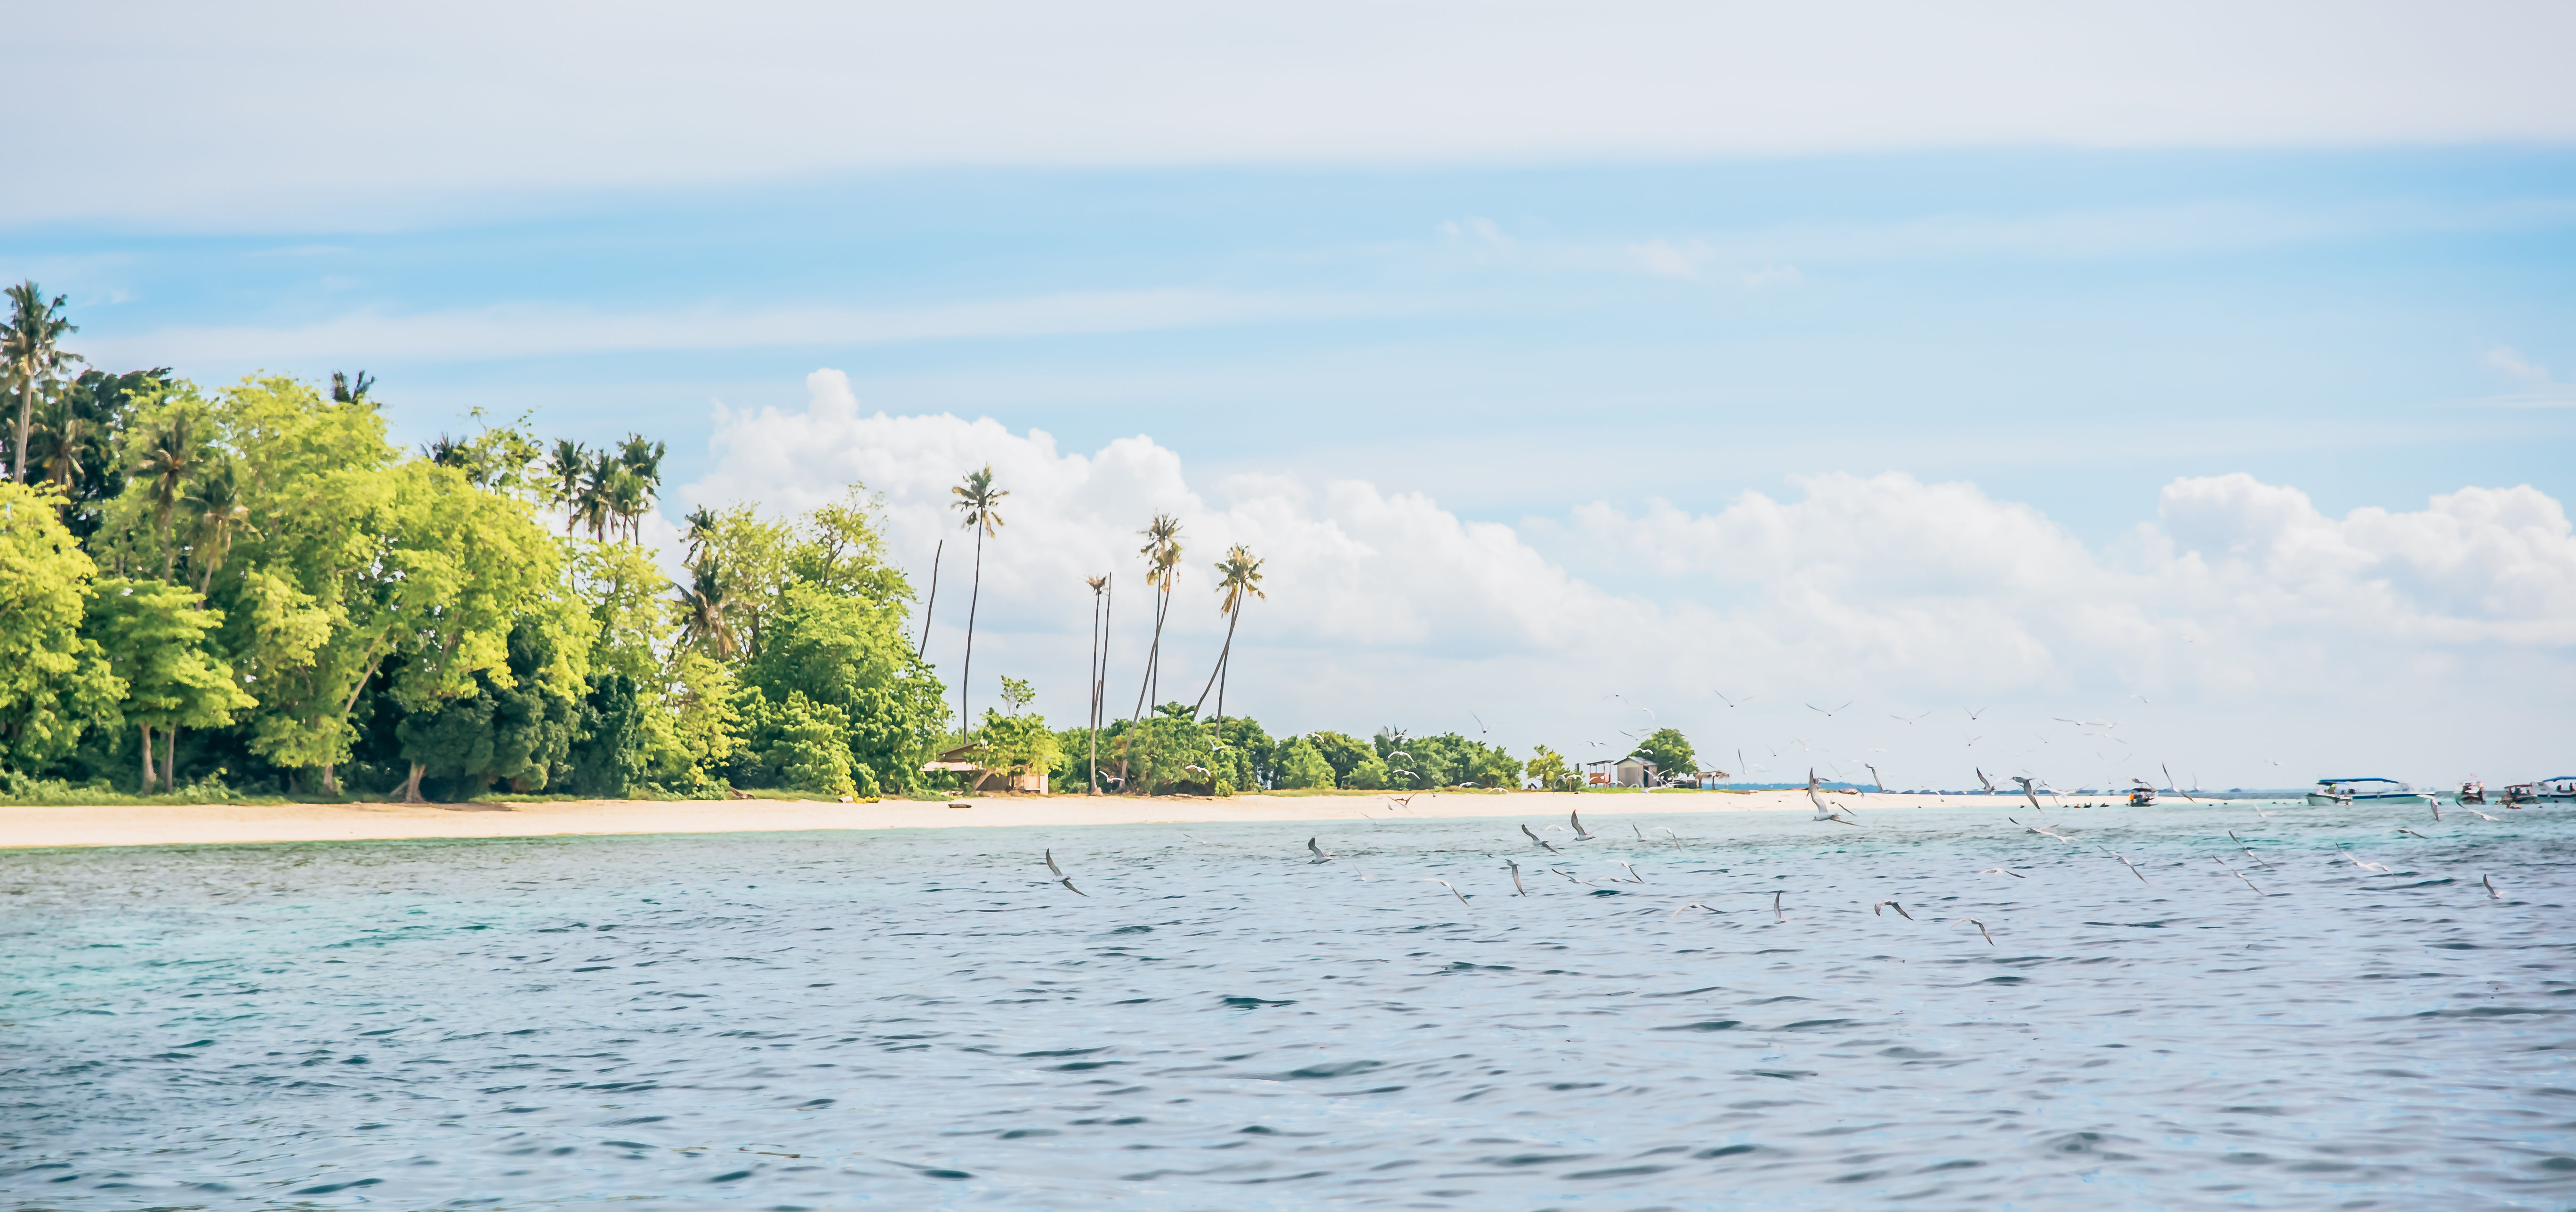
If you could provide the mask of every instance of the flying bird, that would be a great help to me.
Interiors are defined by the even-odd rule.
[[[1976,720],[1986,711],[1991,709],[1991,707],[1972,710],[1966,709],[1964,706],[1960,708],[1972,721]]]
[[[2014,878],[2027,878],[2018,872],[2014,872],[2002,867],[1983,869],[1978,873],[1983,874],[1989,874],[1998,873],[2005,874]]]
[[[1579,819],[1579,811],[1570,811],[1569,815],[1572,826],[1572,833],[1575,840],[1580,841],[1586,841],[1595,840],[1597,835],[1590,834],[1581,823]]]
[[[1324,851],[1320,848],[1315,837],[1310,837],[1308,848],[1315,857],[1310,860],[1310,865],[1328,862],[1337,857],[1334,853]]]
[[[1521,831],[1536,844],[1552,853],[1562,853],[1557,848],[1531,831],[1525,823],[1520,826]]]
[[[1507,865],[1510,871],[1516,894],[1525,897],[1526,893],[1520,878],[1520,870],[1516,861],[1507,860]]]
[[[2423,840],[2432,840],[2409,828],[2399,827],[2393,831],[2403,834],[2416,837]]]
[[[2261,859],[2256,853],[2252,851],[2230,830],[2226,834],[2239,845],[2241,851],[2254,861],[2268,870],[2273,870],[2270,864]]]
[[[1467,899],[1447,881],[1435,878],[1426,877],[1424,881],[1438,884],[1450,891],[1464,905],[1468,904]]]
[[[1985,791],[1990,794],[1994,793],[1997,789],[1988,777],[1983,775],[1981,767],[1972,767]]]
[[[1850,700],[1845,703],[1831,710],[1824,709],[1811,704],[1806,704],[1810,709],[1818,712],[1831,719],[1838,713],[1852,705]]]
[[[1485,734],[1490,732],[1489,728],[1482,724],[1481,717],[1471,711],[1471,718],[1475,720],[1478,724],[1480,729],[1480,734]]]
[[[1675,909],[1670,916],[1678,916],[1686,910],[1695,908],[1714,913],[1724,912],[1698,902],[1689,902]]]
[[[1087,897],[1088,893],[1083,893],[1060,868],[1052,858],[1051,847],[1045,851],[1045,861],[1051,872],[1058,877],[1057,881],[1068,890],[1080,895]]]
[[[2481,882],[2490,895],[2491,899],[2501,900],[2501,895],[2491,882],[2491,877],[2482,875]]]
[[[1960,923],[1976,925],[1989,944],[1993,947],[1994,943],[1985,925],[1977,919],[1964,917],[1956,920]]]
[[[2384,874],[2391,873],[2391,869],[2384,864],[2363,861],[2338,848],[2338,853],[2358,868]]]
[[[1776,921],[1785,921],[1785,915],[1781,907],[1782,891],[1775,889],[1775,901],[1774,908]]]
[[[2259,896],[2266,895],[2259,887],[2252,884],[2249,878],[2245,876],[2216,856],[2211,856],[2213,860],[2238,878]]]
[[[1910,921],[1914,920],[1901,904],[1891,898],[1876,903],[1872,906],[1873,916],[1881,916],[1881,907],[1893,907],[1902,917]]]
[[[1752,701],[1755,696],[1746,696],[1741,699],[1730,698],[1721,692],[1714,692],[1728,707],[1733,708],[1745,703]]]
[[[2148,882],[2133,864],[2123,856],[2106,848],[2097,846],[2097,849],[2102,849],[2104,853],[2108,854],[2128,868],[2143,884]]]
[[[1900,714],[1890,713],[1890,718],[1911,725],[1933,713],[1928,711],[1909,718]]]
[[[2035,810],[2044,810],[2036,798],[2034,787],[2035,780],[2031,777],[2014,775],[2009,777],[2019,784],[2025,795]]]
[[[1631,864],[1623,860],[1612,860],[1627,871],[1632,878],[1629,882],[1633,882],[1641,885],[1647,883]]]

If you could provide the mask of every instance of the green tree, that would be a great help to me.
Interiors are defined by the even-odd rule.
[[[210,650],[207,636],[221,624],[222,613],[201,608],[203,596],[189,589],[160,582],[110,578],[97,582],[83,631],[96,642],[127,689],[121,714],[137,728],[142,750],[140,789],[149,795],[156,781],[153,750],[156,731],[161,734],[166,756],[157,779],[165,789],[175,789],[176,741],[181,728],[214,728],[231,723],[233,716],[257,704],[235,684],[233,669]]]
[[[449,798],[469,799],[501,781],[520,793],[544,790],[560,775],[567,777],[583,722],[582,685],[561,678],[558,645],[583,639],[578,630],[562,628],[540,613],[521,618],[508,629],[504,662],[471,670],[471,687],[413,698],[396,728],[402,756],[412,767],[405,789],[407,802],[422,802],[424,780],[436,778]],[[407,677],[409,666],[431,658],[426,650],[414,650],[394,679],[397,685],[422,683]]]
[[[1177,784],[1200,784],[1215,790],[1216,774],[1209,768],[1214,756],[1206,730],[1189,718],[1158,714],[1125,731],[1119,738],[1122,764],[1141,793],[1150,796],[1161,788]]]
[[[855,775],[865,767],[854,761],[848,739],[849,723],[844,713],[834,704],[814,702],[800,691],[789,691],[772,724],[773,737],[763,756],[767,763],[777,769],[780,781],[787,789],[836,796],[856,793]]]
[[[975,754],[988,770],[1000,770],[1013,777],[1036,772],[1052,772],[1060,755],[1059,742],[1042,717],[1034,714],[1005,714],[988,708],[984,720],[971,739],[979,746]]]
[[[944,730],[943,689],[906,640],[902,605],[846,598],[812,586],[790,585],[759,652],[742,667],[742,681],[772,706],[786,703],[791,693],[801,693],[814,704],[831,706],[842,712],[854,767],[864,766],[895,786],[909,786]]]
[[[960,499],[950,504],[964,514],[963,526],[975,533],[974,567],[964,661],[961,670],[958,726],[963,731],[969,724],[968,701],[971,690],[971,664],[977,605],[980,595],[980,560],[984,538],[996,534],[1004,522],[996,511],[997,501],[1010,494],[995,489],[993,472],[989,465],[964,477],[964,482],[950,490]]]
[[[1146,583],[1150,594],[1155,594],[1154,621],[1148,656],[1137,702],[1131,716],[1131,726],[1141,722],[1146,699],[1159,692],[1159,640],[1166,620],[1171,592],[1183,549],[1179,539],[1182,523],[1169,514],[1156,514],[1140,534],[1149,541],[1138,552],[1147,559]],[[1122,759],[1121,780],[1130,776]]]
[[[1655,762],[1660,774],[1667,779],[1686,776],[1696,771],[1695,755],[1688,741],[1678,730],[1667,727],[1658,729],[1636,748],[1634,754]]]
[[[666,785],[694,793],[712,789],[715,772],[731,763],[744,747],[744,722],[738,704],[740,690],[729,667],[703,653],[683,650],[673,658],[670,675],[671,746],[647,751],[652,776]]]
[[[1566,758],[1544,745],[1538,745],[1523,767],[1523,775],[1543,789],[1562,788],[1572,772]]]
[[[1331,731],[1318,731],[1305,738],[1324,758],[1333,770],[1336,785],[1348,786],[1347,780],[1363,761],[1378,756],[1369,744],[1347,734]]]
[[[1277,760],[1276,786],[1285,789],[1310,789],[1335,787],[1338,781],[1335,771],[1312,741],[1304,738],[1290,740],[1283,748]]]
[[[11,450],[11,481],[22,484],[30,482],[29,447],[35,408],[39,399],[49,397],[59,388],[62,368],[79,358],[60,349],[60,337],[77,330],[62,313],[67,297],[58,295],[48,302],[37,285],[31,280],[6,288],[11,314],[6,327],[0,327],[0,389],[14,397],[16,420]]]
[[[0,768],[21,775],[38,773],[74,748],[86,727],[115,727],[118,704],[127,690],[95,641],[84,636],[81,628],[95,567],[56,514],[64,500],[59,493],[15,483],[0,483]]]

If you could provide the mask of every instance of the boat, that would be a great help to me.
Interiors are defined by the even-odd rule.
[[[2523,805],[2538,802],[2539,798],[2536,783],[2509,784],[2502,789],[2502,805],[2511,808],[2520,809]]]
[[[2129,792],[2127,802],[2129,806],[2136,807],[2153,806],[2156,802],[2156,790],[2150,785],[2139,779]]]
[[[2471,778],[2460,786],[2454,801],[2460,804],[2486,804],[2485,790],[2481,781]]]
[[[2317,789],[2307,793],[2306,802],[2312,805],[2350,805],[2366,803],[2397,804],[2423,804],[2431,802],[2431,797],[2398,780],[2372,777],[2368,778],[2332,778],[2319,780]]]
[[[2537,799],[2543,802],[2576,802],[2576,774],[2540,780],[2535,790]]]

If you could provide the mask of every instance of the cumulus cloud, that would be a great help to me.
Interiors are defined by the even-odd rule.
[[[932,549],[947,542],[932,653],[952,669],[962,629],[972,540],[947,504],[960,473],[989,463],[1006,490],[1004,532],[985,549],[978,606],[977,676],[1036,676],[1053,717],[1079,717],[1091,605],[1085,575],[1118,574],[1111,701],[1129,710],[1151,618],[1134,533],[1156,512],[1182,517],[1189,557],[1167,626],[1163,698],[1196,698],[1222,636],[1208,564],[1237,542],[1263,556],[1270,596],[1248,610],[1230,679],[1231,706],[1284,728],[1490,728],[1517,749],[1542,741],[1585,756],[1655,724],[1678,723],[1727,760],[1803,777],[1804,762],[1851,774],[1872,761],[1901,782],[1958,785],[1968,766],[2033,769],[2066,780],[2110,779],[2170,762],[2209,781],[2274,785],[2316,776],[2265,759],[2421,761],[2439,773],[2484,759],[2499,774],[2569,701],[2576,654],[2576,535],[2560,502],[2531,487],[2460,489],[2410,511],[2364,508],[2333,518],[2297,490],[2239,474],[2175,480],[2129,534],[2091,547],[2031,505],[1994,498],[1976,485],[1830,472],[1795,478],[1796,500],[1749,491],[1715,513],[1589,504],[1513,525],[1463,518],[1427,497],[1358,482],[1251,475],[1194,483],[1179,454],[1139,434],[1084,454],[989,421],[866,411],[839,371],[812,374],[805,410],[718,411],[715,470],[686,491],[696,501],[805,509],[858,482],[882,496],[892,545],[926,589]],[[1941,716],[1918,727],[1891,718],[1929,710]],[[1805,705],[1861,704],[1831,719]],[[2497,700],[2491,678],[2510,678],[2514,701]],[[1725,708],[1716,691],[1756,703]]]

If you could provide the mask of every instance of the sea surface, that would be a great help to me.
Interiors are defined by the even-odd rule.
[[[2040,815],[2071,842],[2024,831],[2028,806],[1870,811],[1854,827],[1775,813],[1585,818],[1595,841],[1501,818],[1345,822],[166,847],[0,852],[0,1208],[1444,1208],[2576,1208],[2576,809],[2467,812],[2258,804],[2055,809]]]

